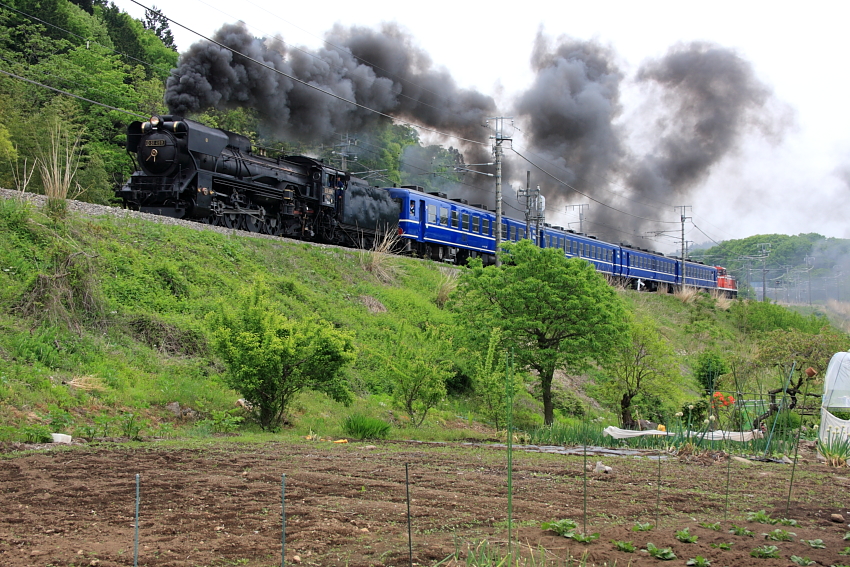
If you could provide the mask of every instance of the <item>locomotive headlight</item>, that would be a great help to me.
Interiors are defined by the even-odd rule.
[[[142,134],[146,134],[152,131],[152,126],[150,122],[144,122],[141,127]]]
[[[159,126],[161,121],[159,117],[157,116],[152,116],[150,120],[151,125],[155,128]]]

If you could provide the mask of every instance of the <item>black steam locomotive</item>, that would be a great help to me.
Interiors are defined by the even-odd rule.
[[[370,246],[375,237],[395,228],[398,224],[399,206],[385,190],[372,187],[364,181],[315,159],[299,156],[272,158],[255,154],[248,138],[234,133],[212,128],[176,116],[152,116],[148,122],[132,122],[128,127],[127,152],[139,162],[128,182],[115,193],[127,208],[160,215],[190,219],[237,229],[348,246]]]

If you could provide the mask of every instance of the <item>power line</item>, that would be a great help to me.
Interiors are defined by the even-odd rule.
[[[579,190],[563,180],[555,176],[539,166],[523,155],[513,147],[512,149],[515,153],[524,160],[537,169],[560,184],[589,199],[604,207],[608,208],[616,212],[642,220],[658,223],[667,224],[678,224],[678,221],[663,221],[644,217],[618,209],[599,200]]]
[[[0,69],[0,73],[10,76],[15,78],[56,92],[87,102],[113,110],[141,118],[148,118],[146,116],[122,109],[108,105],[59,89],[38,82]]]

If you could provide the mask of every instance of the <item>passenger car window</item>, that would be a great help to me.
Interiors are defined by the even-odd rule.
[[[440,208],[440,224],[444,226],[448,226],[448,209],[441,207]]]
[[[472,232],[477,233],[481,232],[480,231],[480,218],[477,216],[473,216],[472,219]]]
[[[427,205],[428,215],[428,222],[435,224],[437,223],[437,207],[434,205]]]
[[[409,210],[410,216],[415,217],[416,215],[416,205],[417,201],[415,200],[411,200],[410,203]]]
[[[454,228],[458,228],[459,226],[458,211],[454,210],[452,211],[451,212],[451,220],[452,218],[451,226]]]
[[[470,223],[470,218],[468,213],[462,213],[462,229],[466,231],[470,230],[469,229]]]

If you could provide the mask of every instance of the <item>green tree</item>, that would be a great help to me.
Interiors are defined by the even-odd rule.
[[[446,381],[454,375],[452,362],[438,346],[445,343],[437,330],[431,327],[422,332],[409,327],[404,327],[394,334],[384,352],[379,355],[386,378],[391,384],[393,405],[407,414],[414,426],[419,427],[424,421],[429,411],[438,405],[446,396]]]
[[[212,330],[213,345],[227,367],[225,382],[253,405],[261,428],[268,430],[277,428],[287,407],[297,393],[305,389],[321,391],[338,401],[348,403],[353,398],[339,371],[355,358],[351,334],[336,329],[329,323],[316,319],[296,321],[288,319],[276,311],[263,284],[257,284],[247,293],[238,298],[234,306],[225,305],[208,316],[208,323]]]
[[[681,376],[672,349],[651,320],[639,317],[632,325],[628,334],[629,339],[626,345],[618,350],[602,365],[606,373],[601,380],[600,397],[618,410],[624,428],[633,427],[636,423],[633,413],[633,405],[642,398],[653,401],[662,400],[669,400],[668,407],[677,407],[676,397],[681,388]],[[655,417],[664,412],[660,408],[654,408]]]
[[[177,50],[168,20],[155,5],[150,9],[146,9],[144,17],[145,17],[143,24],[146,29],[152,30],[161,41],[163,45],[177,52]]]
[[[501,327],[503,344],[511,344],[519,368],[535,371],[539,377],[546,424],[552,424],[554,417],[552,391],[552,380],[556,369],[583,371],[592,360],[602,360],[623,343],[628,331],[627,312],[621,299],[592,265],[579,258],[567,259],[559,249],[540,249],[527,240],[516,243],[504,243],[503,265],[483,267],[480,260],[472,261],[470,269],[461,276],[453,303],[460,324],[467,326],[472,341],[479,337],[489,338],[489,329]]]
[[[693,372],[694,376],[706,392],[711,393],[713,389],[716,390],[718,377],[730,371],[724,359],[717,351],[707,350],[700,354],[697,359]]]
[[[505,426],[506,404],[506,378],[504,369],[503,350],[499,349],[503,330],[495,328],[490,331],[486,354],[475,356],[472,380],[473,389],[481,414],[499,430]],[[522,387],[522,381],[519,373],[514,373],[512,381],[513,392],[518,392]]]

